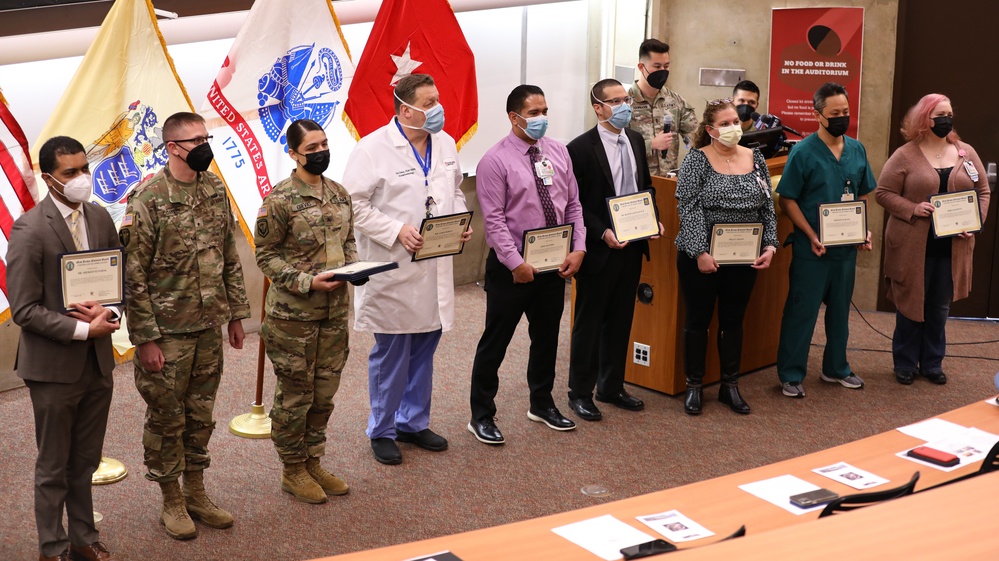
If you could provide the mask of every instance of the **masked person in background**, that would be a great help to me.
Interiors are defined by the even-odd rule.
[[[136,347],[134,362],[136,387],[147,405],[142,441],[148,480],[159,482],[163,496],[161,521],[168,535],[176,539],[190,539],[198,534],[191,516],[214,528],[232,527],[233,516],[216,505],[205,493],[203,474],[212,461],[207,447],[215,426],[213,410],[223,368],[223,324],[227,329],[228,343],[241,350],[245,333],[240,320],[251,316],[235,240],[237,228],[223,182],[209,170],[213,155],[204,119],[195,113],[172,114],[162,126],[169,163],[152,177],[141,184],[129,198],[118,236],[126,250],[126,320],[131,341]],[[183,474],[183,492],[178,480]]]
[[[298,164],[290,177],[277,184],[264,200],[257,216],[255,242],[257,264],[272,283],[267,293],[264,318],[260,332],[277,379],[271,416],[271,437],[283,465],[281,488],[303,502],[315,504],[326,502],[328,495],[345,495],[349,489],[345,482],[322,467],[320,460],[326,451],[326,428],[334,407],[333,401],[348,354],[348,330],[349,296],[345,282],[332,280],[330,270],[358,260],[353,231],[350,199],[345,189],[322,175],[331,161],[327,137],[321,126],[312,120],[296,120],[287,128],[288,154]]]
[[[638,69],[641,77],[628,89],[628,95],[633,98],[632,108],[633,114],[629,127],[642,135],[646,146],[646,157],[651,175],[663,176],[678,167],[679,145],[678,139],[688,137],[697,127],[697,120],[693,107],[679,94],[665,87],[670,71],[669,45],[656,39],[647,39],[640,45]],[[664,132],[667,123],[671,131]]]

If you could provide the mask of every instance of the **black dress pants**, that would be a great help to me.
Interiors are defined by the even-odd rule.
[[[477,347],[472,369],[470,399],[472,419],[477,420],[495,417],[496,412],[495,397],[498,391],[499,381],[498,370],[522,316],[526,316],[529,323],[530,348],[527,372],[527,379],[530,391],[530,408],[539,410],[554,407],[551,394],[554,383],[560,322],[564,307],[565,280],[555,272],[537,274],[532,283],[514,284],[512,272],[500,262],[492,249],[487,257],[485,275],[486,305],[485,327]]]

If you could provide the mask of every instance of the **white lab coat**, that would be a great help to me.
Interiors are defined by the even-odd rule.
[[[419,228],[426,215],[426,199],[428,194],[436,201],[431,210],[435,216],[467,211],[460,187],[462,176],[454,140],[444,132],[429,136],[432,143],[432,165],[429,177],[429,194],[424,185],[424,175],[409,143],[397,128],[393,118],[389,123],[360,140],[348,158],[342,183],[350,194],[353,206],[355,235],[360,259],[368,261],[393,261],[399,263],[399,269],[371,276],[367,284],[355,288],[355,330],[387,334],[420,333],[452,329],[454,321],[454,294],[452,257],[447,257],[411,262],[412,256],[397,239],[404,223]]]

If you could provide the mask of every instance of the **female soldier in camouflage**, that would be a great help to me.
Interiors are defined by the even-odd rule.
[[[339,386],[340,375],[348,354],[348,291],[343,281],[333,281],[329,270],[357,260],[351,204],[347,191],[339,184],[322,176],[330,161],[327,137],[320,125],[309,119],[292,122],[287,132],[288,154],[298,165],[290,177],[278,183],[265,199],[258,213],[255,239],[257,264],[272,283],[265,302],[266,315],[260,331],[277,378],[274,402],[270,415],[272,422],[271,438],[284,465],[280,487],[303,502],[326,503],[327,494],[342,495],[348,492],[347,483],[321,467],[319,458],[325,454],[326,427],[334,406],[332,400]]]

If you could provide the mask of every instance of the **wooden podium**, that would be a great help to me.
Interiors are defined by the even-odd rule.
[[[680,225],[675,197],[676,179],[653,176],[657,203],[666,235],[658,240],[650,240],[651,261],[644,261],[640,282],[651,286],[654,298],[646,305],[637,300],[629,345],[630,353],[625,375],[626,381],[647,388],[673,395],[685,391],[682,350],[684,307],[676,266],[677,249],[674,242]],[[759,272],[745,317],[741,372],[749,372],[776,363],[779,333],[783,308],[788,290],[788,276],[791,256],[790,250],[780,248],[769,268]],[[717,311],[711,325],[704,383],[718,382],[720,376],[716,342]],[[634,342],[650,346],[649,367],[634,363]],[[794,227],[778,208],[778,236],[781,244]],[[779,157],[767,161],[771,177],[782,173],[787,157]]]

